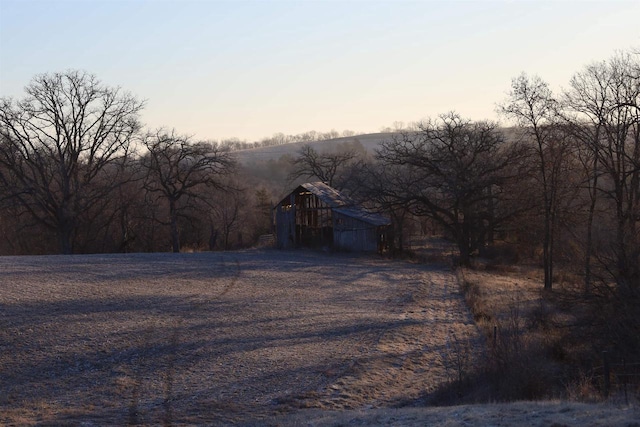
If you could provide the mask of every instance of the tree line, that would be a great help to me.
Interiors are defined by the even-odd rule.
[[[144,131],[138,118],[145,104],[119,88],[106,87],[95,76],[79,71],[37,75],[26,88],[26,96],[19,100],[4,97],[0,103],[0,212],[2,236],[1,250],[4,254],[97,252],[181,250],[181,235],[190,241],[189,233],[207,223],[211,228],[210,240],[226,232],[215,217],[229,205],[226,201],[236,188],[232,179],[236,164],[226,146],[200,141],[163,129]]]
[[[320,132],[313,130],[308,131],[297,134],[285,134],[281,132],[276,133],[269,137],[264,137],[257,141],[251,142],[237,138],[228,138],[220,140],[219,144],[230,149],[232,151],[246,150],[256,148],[276,146],[299,142],[306,142],[323,141],[327,140],[354,136],[357,132],[350,130],[344,130],[341,132],[334,129],[326,132]]]
[[[506,128],[493,121],[472,121],[452,111],[407,127],[401,122],[374,153],[368,153],[355,138],[331,152],[319,152],[307,145],[295,154],[245,167],[237,162],[232,151],[244,148],[243,144],[198,141],[169,129],[144,130],[139,118],[145,104],[121,89],[105,86],[95,76],[77,71],[38,75],[28,85],[23,99],[3,98],[0,102],[0,228],[3,235],[0,251],[5,254],[180,250],[184,247],[199,249],[226,249],[253,244],[259,235],[271,232],[271,203],[299,180],[318,179],[344,191],[394,219],[394,249],[401,251],[414,225],[429,226],[456,242],[460,264],[470,264],[475,255],[487,255],[509,246],[518,256],[541,257],[547,290],[552,287],[556,260],[581,265],[585,293],[611,276],[622,288],[637,289],[639,284],[640,157],[638,96],[640,75],[638,52],[621,52],[606,60],[591,64],[575,74],[566,89],[555,95],[543,78],[522,74],[512,80],[510,93],[498,106],[499,113],[513,125]],[[327,135],[315,132],[295,136],[275,135],[266,145],[341,136],[334,130]]]
[[[551,289],[554,281],[554,266],[559,260],[565,265],[578,266],[584,281],[584,293],[590,293],[596,285],[615,283],[620,290],[638,292],[640,286],[640,52],[619,52],[609,59],[589,65],[572,77],[566,89],[556,95],[542,78],[524,73],[512,80],[508,96],[498,104],[497,111],[513,125],[506,128],[492,121],[472,121],[455,112],[449,112],[413,125],[411,129],[395,132],[370,156],[358,156],[354,150],[321,154],[307,145],[299,151],[290,177],[311,177],[325,181],[391,217],[395,228],[394,248],[402,251],[410,223],[426,221],[457,244],[459,264],[470,265],[474,256],[486,256],[508,246],[519,257],[536,258],[539,254],[544,271],[544,289]]]
[[[274,193],[269,182],[248,178],[232,155],[232,151],[304,141],[312,141],[353,135],[354,131],[307,132],[297,135],[280,134],[251,143],[234,138],[221,141],[199,141],[170,129],[144,130],[139,118],[145,104],[120,88],[109,87],[90,74],[75,70],[35,76],[25,90],[26,96],[20,99],[4,98],[0,99],[0,231],[3,237],[0,247],[1,254],[149,251],[179,250],[184,246],[195,249],[228,249],[253,243],[259,234],[270,232],[270,200]]]

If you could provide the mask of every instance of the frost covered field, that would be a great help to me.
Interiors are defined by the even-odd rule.
[[[451,414],[454,409],[410,408],[404,410],[384,409],[422,400],[439,385],[456,377],[451,368],[450,340],[455,336],[481,348],[481,340],[460,295],[453,274],[444,267],[428,266],[352,255],[257,250],[221,253],[0,257],[0,424],[18,425],[45,424],[119,425],[136,424],[305,424],[330,425],[340,423],[418,425],[424,421],[464,426],[478,410],[459,408],[460,419]],[[496,409],[501,418],[509,425],[508,410]],[[564,416],[574,416],[574,409],[562,408]],[[516,411],[521,418],[528,410]],[[495,417],[490,425],[501,425]]]

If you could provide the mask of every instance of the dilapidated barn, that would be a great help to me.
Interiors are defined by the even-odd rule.
[[[390,221],[381,215],[369,211],[358,205],[335,189],[321,182],[301,184],[274,208],[275,215],[277,248],[284,249],[302,247],[323,247],[356,252],[382,252],[387,245]]]

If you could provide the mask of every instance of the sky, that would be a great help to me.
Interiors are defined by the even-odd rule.
[[[539,1],[529,0],[477,1],[269,0],[0,0],[0,96],[22,98],[25,86],[38,74],[78,69],[94,74],[106,85],[120,88],[147,102],[140,119],[149,129],[170,128],[198,139],[217,140],[236,138],[253,142],[277,133],[296,134],[308,131],[350,130],[370,134],[398,122],[410,123],[452,111],[474,120],[500,120],[495,105],[505,99],[512,79],[523,72],[544,78],[556,92],[567,86],[572,75],[591,63],[608,59],[616,52],[640,48],[640,1]]]

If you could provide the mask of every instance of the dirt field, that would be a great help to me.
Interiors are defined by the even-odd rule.
[[[410,425],[433,419],[436,409],[387,409],[423,401],[439,384],[456,379],[456,345],[464,342],[474,355],[481,352],[483,342],[463,302],[452,273],[447,268],[350,255],[322,254],[309,252],[249,251],[224,253],[95,255],[85,256],[0,257],[0,424],[13,425],[183,425],[187,424],[312,425],[357,424]],[[457,422],[447,407],[439,424],[468,425],[464,417]]]

